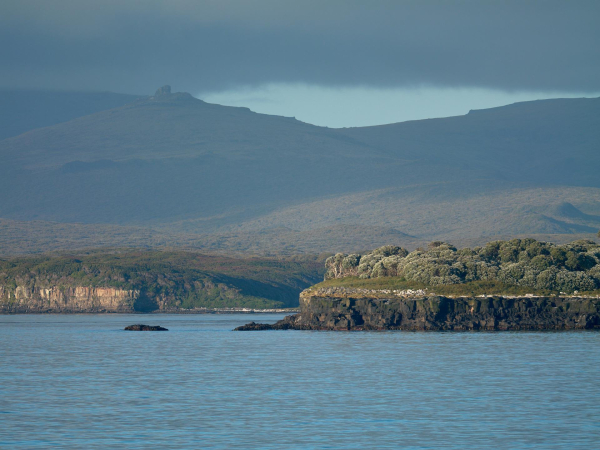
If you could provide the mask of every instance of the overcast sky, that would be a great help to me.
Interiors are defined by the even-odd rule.
[[[112,91],[145,94],[164,84],[209,99],[238,103],[242,98],[254,99],[251,109],[278,111],[310,121],[310,104],[315,103],[312,121],[335,126],[364,121],[377,115],[379,123],[391,122],[419,104],[415,97],[432,106],[420,115],[448,115],[448,101],[458,97],[478,108],[483,98],[510,103],[512,99],[597,95],[600,91],[600,0],[407,1],[300,0],[222,0],[208,1],[186,0],[1,0],[0,7],[0,87],[28,87]],[[361,114],[348,115],[348,104],[354,104]],[[336,109],[337,98],[345,104]]]

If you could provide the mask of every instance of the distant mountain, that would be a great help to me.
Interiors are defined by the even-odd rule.
[[[441,238],[466,240],[499,235],[592,233],[600,224],[600,99],[562,99],[520,103],[504,107],[475,111],[463,116],[361,128],[335,129],[313,126],[290,118],[253,113],[247,109],[208,104],[185,93],[165,92],[0,141],[0,218],[16,221],[50,221],[59,223],[110,224],[145,231],[170,246],[194,236],[207,242],[236,242],[235,236],[246,236],[254,253],[280,242],[283,248],[305,251],[322,241],[322,251],[371,247],[397,240],[403,244]],[[264,230],[272,235],[268,240],[261,237]]]
[[[34,129],[53,125],[71,120],[75,118],[124,105],[137,99],[141,96],[103,92],[94,93],[65,91],[10,89],[0,89],[0,140],[21,134]]]
[[[400,156],[434,166],[441,166],[456,173],[465,171],[469,173],[469,178],[486,178],[534,183],[541,185],[567,185],[600,187],[598,172],[600,168],[600,98],[582,98],[530,101],[490,109],[470,111],[467,115],[447,118],[412,121],[388,125],[343,130],[346,135],[376,148],[385,154]]]
[[[162,223],[188,219],[209,220],[213,228],[223,223],[234,223],[246,217],[317,197],[386,186],[395,181],[397,170],[406,163],[393,157],[379,155],[377,151],[334,130],[309,125],[290,118],[257,114],[247,109],[209,104],[182,93],[156,96],[0,141],[1,179],[4,194],[0,200],[0,214],[5,218],[128,224]]]

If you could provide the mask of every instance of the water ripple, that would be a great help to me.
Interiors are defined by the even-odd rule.
[[[140,449],[155,445],[175,449],[388,449],[461,449],[468,448],[555,449],[600,448],[600,383],[597,376],[600,357],[600,332],[534,333],[421,333],[399,332],[364,333],[306,332],[297,331],[231,332],[234,327],[249,321],[275,322],[281,316],[211,315],[176,316],[94,315],[21,315],[0,317],[0,448],[117,448]],[[163,325],[171,330],[165,333],[123,332],[123,326],[138,322]]]

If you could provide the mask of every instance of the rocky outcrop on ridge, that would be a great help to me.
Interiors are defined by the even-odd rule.
[[[156,90],[155,95],[155,97],[167,95],[170,95],[171,93],[171,86],[169,85],[164,85]]]

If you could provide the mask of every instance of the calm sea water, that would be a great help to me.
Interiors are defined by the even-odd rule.
[[[251,321],[275,322],[281,315],[21,315],[0,317],[0,448],[17,448],[222,449],[443,449],[600,449],[600,332],[542,333],[419,333],[403,332],[357,333],[288,331],[232,332],[233,327]],[[122,327],[135,323],[159,324],[170,329],[169,333],[125,332]]]

